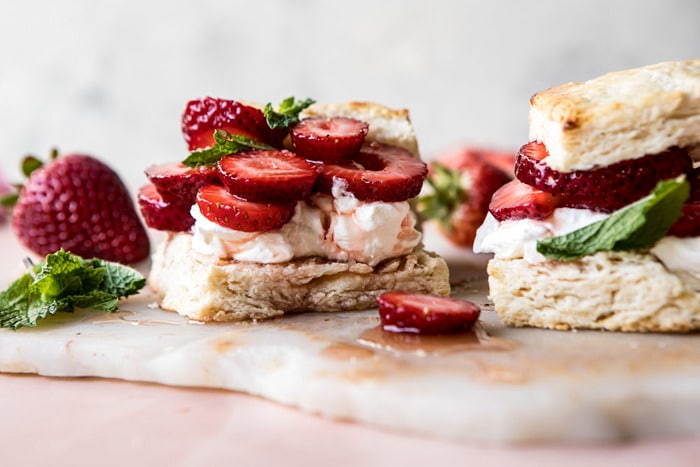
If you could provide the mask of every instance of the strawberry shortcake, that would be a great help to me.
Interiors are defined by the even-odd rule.
[[[169,233],[154,255],[149,284],[159,295],[161,307],[200,321],[218,321],[266,318],[299,311],[342,311],[374,308],[377,296],[392,289],[446,295],[450,292],[448,269],[443,258],[422,249],[421,234],[410,201],[419,194],[428,169],[418,156],[416,139],[407,113],[368,103],[324,105],[288,98],[276,109],[209,97],[188,102],[182,121],[183,133],[191,154],[182,161],[151,166],[145,171],[150,182],[139,193],[140,210],[149,226]]]
[[[495,254],[488,264],[490,296],[501,319],[508,325],[562,329],[589,328],[622,331],[650,331],[681,332],[700,329],[700,173],[692,161],[700,146],[700,59],[681,62],[667,62],[642,68],[611,73],[586,82],[567,84],[533,95],[530,110],[530,141],[519,150],[515,162],[515,180],[503,186],[493,195],[486,220],[476,234],[475,251]]]

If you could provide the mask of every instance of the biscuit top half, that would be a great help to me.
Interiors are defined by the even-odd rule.
[[[530,99],[529,138],[545,144],[550,153],[545,162],[553,169],[564,172],[593,169],[621,161],[659,153],[673,146],[685,147],[693,152],[700,144],[700,58],[677,62],[666,62],[635,69],[613,72],[585,82],[564,84],[536,94]]]

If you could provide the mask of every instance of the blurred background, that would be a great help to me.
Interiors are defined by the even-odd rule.
[[[342,3],[317,0],[282,1],[201,0],[195,1],[24,0],[0,2],[0,168],[12,181],[19,178],[18,159],[28,151],[44,157],[54,145],[64,152],[86,151],[107,161],[133,189],[144,183],[143,168],[152,163],[184,159],[186,152],[180,131],[180,115],[188,99],[205,95],[275,103],[290,95],[328,102],[367,100],[410,109],[425,159],[430,159],[444,149],[462,143],[514,150],[527,139],[528,98],[535,92],[564,82],[586,80],[605,72],[663,61],[700,57],[700,2],[689,0],[542,0],[538,1],[496,0],[484,1],[356,0]]]

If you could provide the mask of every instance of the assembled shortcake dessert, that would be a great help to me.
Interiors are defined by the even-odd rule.
[[[590,328],[623,331],[658,331],[681,332],[700,329],[700,172],[693,168],[693,156],[700,144],[700,59],[681,62],[667,62],[638,69],[616,72],[585,82],[562,85],[532,96],[530,114],[530,142],[519,149],[515,164],[516,179],[495,192],[490,205],[490,213],[476,235],[475,251],[495,253],[488,266],[490,294],[500,318],[508,325],[563,329]]]
[[[416,139],[407,113],[368,103],[321,105],[287,98],[276,111],[268,104],[264,109],[230,100],[203,98],[189,102],[183,116],[183,132],[191,153],[184,161],[148,167],[146,173],[150,181],[139,193],[139,204],[148,226],[169,232],[154,254],[149,284],[161,296],[160,306],[199,321],[218,321],[267,318],[300,311],[344,311],[376,308],[376,296],[391,290],[448,295],[450,291],[447,263],[436,254],[424,251],[410,200],[419,194],[428,168],[419,158]]]

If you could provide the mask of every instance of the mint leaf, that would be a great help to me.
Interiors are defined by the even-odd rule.
[[[294,124],[300,121],[299,114],[305,109],[316,102],[309,98],[298,101],[293,97],[288,97],[281,102],[277,111],[274,110],[271,103],[267,103],[263,111],[265,117],[268,125],[271,129],[280,128],[286,129],[290,127]]]
[[[537,251],[549,258],[562,261],[571,260],[600,251],[613,251],[643,249],[648,248],[665,235],[673,223],[681,216],[683,204],[689,195],[689,183],[682,177],[659,182],[651,194],[624,208],[617,211],[607,218],[564,235],[541,240],[537,244]]]
[[[120,298],[137,293],[146,283],[145,277],[127,266],[98,259],[85,260],[62,249],[55,253],[47,256],[42,263],[33,267],[31,272],[24,274],[0,294],[0,326],[15,329],[25,326],[35,327],[38,321],[58,312],[71,312],[76,308],[87,308],[103,311],[115,311]]]
[[[242,135],[232,135],[226,131],[218,129],[214,131],[214,138],[215,142],[212,147],[205,149],[193,151],[182,163],[188,167],[194,167],[202,165],[214,165],[224,156],[253,149],[260,149],[262,150],[275,149],[274,147],[246,137]]]

